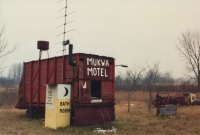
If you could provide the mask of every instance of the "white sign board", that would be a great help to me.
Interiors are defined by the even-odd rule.
[[[46,109],[49,109],[54,110],[55,106],[54,108],[55,104],[54,106],[55,102],[55,99],[70,99],[71,91],[71,85],[63,84],[60,84],[56,85],[47,85],[46,90]]]
[[[49,109],[54,110],[54,104],[55,94],[55,90],[53,90],[57,88],[56,87],[55,85],[48,85],[46,88],[46,109]]]
[[[102,102],[102,99],[97,99],[99,100],[91,100],[91,103],[98,103]]]
[[[160,108],[160,115],[171,115],[176,113],[177,111],[177,106],[175,105],[165,105],[165,106]]]

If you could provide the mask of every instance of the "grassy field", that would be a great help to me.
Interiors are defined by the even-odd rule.
[[[117,129],[117,133],[106,133],[109,134],[137,134],[135,135],[144,134],[168,134],[166,135],[175,134],[190,134],[188,135],[196,134],[200,134],[200,128],[199,124],[200,120],[200,106],[182,106],[178,107],[177,114],[172,116],[166,116],[158,117],[154,114],[156,114],[156,110],[153,106],[150,112],[148,112],[148,106],[147,108],[148,100],[148,92],[137,92],[131,93],[131,110],[129,114],[127,112],[127,101],[126,103],[127,96],[127,92],[116,92],[116,121],[111,124]],[[94,133],[93,130],[98,127],[101,127],[101,125],[94,125],[90,126],[78,127],[71,126],[54,130],[49,128],[45,128],[43,122],[43,118],[32,119],[26,118],[25,114],[25,110],[21,110],[15,109],[13,105],[9,106],[0,106],[0,134],[60,134],[101,134],[99,133]],[[152,94],[155,95],[155,93]]]

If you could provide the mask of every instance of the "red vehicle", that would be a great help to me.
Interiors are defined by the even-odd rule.
[[[171,96],[167,93],[163,93],[162,93],[162,97],[160,93],[157,93],[155,98],[152,103],[155,107],[160,107],[164,105],[171,104],[177,104],[177,101]],[[163,94],[164,94],[166,95],[164,96]]]
[[[166,96],[167,95],[163,96],[162,93],[157,93],[155,98],[153,102],[151,103],[156,107],[158,107],[164,105],[170,104],[181,105],[189,105],[191,104],[196,105],[200,104],[200,102],[197,98],[196,100],[196,94],[188,93],[178,93],[173,96],[171,96],[167,93],[164,93],[168,95]]]
[[[115,93],[114,88],[115,66],[115,62],[114,58],[89,54],[80,53],[72,54],[72,45],[69,45],[69,55],[67,55],[39,60],[27,62],[24,63],[24,69],[21,81],[19,86],[18,97],[18,102],[15,107],[19,109],[27,109],[27,116],[33,117],[37,114],[45,111],[46,85],[53,84],[70,84],[72,88],[71,103],[71,123],[75,125],[82,125],[103,123],[114,120],[115,116],[114,97]]]

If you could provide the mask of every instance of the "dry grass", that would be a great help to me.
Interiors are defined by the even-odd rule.
[[[190,135],[195,134],[200,134],[200,129],[199,125],[200,117],[200,106],[182,106],[178,107],[178,113],[172,117],[166,116],[156,117],[156,109],[152,107],[150,112],[148,112],[147,104],[148,98],[148,92],[133,92],[131,95],[131,110],[129,114],[127,112],[127,107],[126,103],[127,92],[116,92],[116,100],[117,104],[115,110],[116,108],[116,122],[111,123],[118,129],[117,133],[109,133],[112,134],[145,134],[188,134]],[[17,110],[12,106],[6,107],[0,107],[0,134],[94,134],[93,129],[101,126],[99,125],[88,126],[82,127],[76,127],[72,126],[64,128],[61,128],[57,130],[53,130],[48,128],[45,128],[43,124],[43,120],[39,118],[37,119],[29,119],[25,117],[25,110]],[[151,95],[155,96],[155,92]]]
[[[16,90],[11,90],[7,91],[3,90],[4,91],[0,91],[0,107],[5,107],[16,104],[17,102],[17,96],[18,94]]]
[[[74,127],[74,126],[62,128],[55,130],[49,128],[45,128],[43,122],[43,118],[32,119],[26,118],[25,114],[25,110],[19,110],[12,108],[0,108],[0,134],[46,134],[50,135],[53,134],[76,134],[91,133],[95,127],[95,126],[78,127]]]
[[[172,116],[166,116],[158,117],[154,114],[156,114],[156,109],[152,108],[150,112],[148,112],[147,105],[144,103],[132,102],[132,104],[135,104],[131,107],[131,111],[128,115],[127,111],[127,107],[123,104],[118,105],[116,106],[116,110],[117,122],[115,123],[120,132],[117,133],[124,134],[132,134],[130,133],[139,134],[191,134],[200,134],[200,129],[199,125],[200,117],[200,106],[184,106],[178,107],[178,111],[176,115]]]
[[[130,92],[131,96],[130,100],[132,101],[143,102],[147,102],[148,104],[149,98],[149,92],[141,91],[135,91],[137,92],[132,91]],[[128,96],[128,92],[124,91],[116,91],[115,96],[115,101],[117,104],[121,104],[120,103],[125,101],[126,103]],[[163,95],[168,95],[168,94],[172,96],[178,93],[179,92],[161,92],[161,94],[164,93]],[[158,92],[152,92],[152,97],[150,98],[154,99],[154,98],[157,93]],[[197,97],[197,99],[200,99],[200,93],[195,93]]]
[[[171,117],[169,116],[156,117],[156,110],[152,105],[150,113],[149,111],[148,113],[148,106],[149,92],[145,92],[139,91],[135,92],[131,92],[131,104],[132,104],[130,113],[128,115],[127,98],[127,92],[121,91],[117,91],[115,96],[116,98],[117,105],[116,106],[116,115],[117,119],[116,126],[118,127],[120,135],[121,134],[132,134],[130,133],[139,134],[191,134],[200,134],[200,129],[199,125],[200,117],[200,106],[182,106],[178,107],[178,109],[177,114]],[[158,92],[153,92],[152,95],[152,99],[154,99],[155,95]],[[173,95],[176,93],[174,92],[169,92],[169,95]],[[196,93],[198,98],[200,97],[200,93]]]

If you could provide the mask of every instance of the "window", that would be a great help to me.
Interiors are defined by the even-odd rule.
[[[195,100],[195,96],[192,96],[192,100]]]
[[[95,80],[91,81],[91,97],[101,98],[101,81],[93,81]]]

